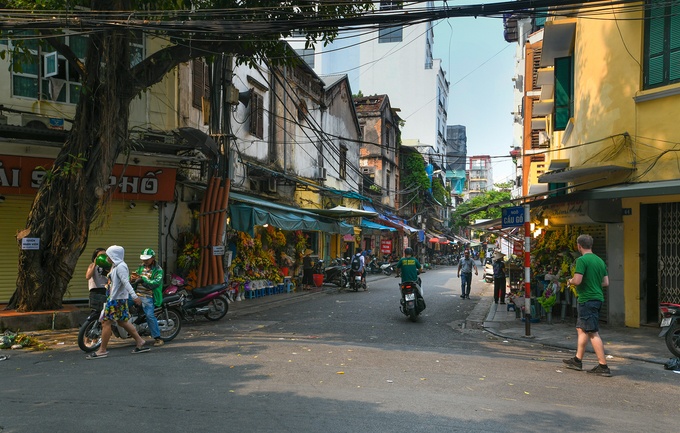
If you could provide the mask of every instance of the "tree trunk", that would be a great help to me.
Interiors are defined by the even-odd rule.
[[[74,125],[52,168],[47,173],[38,191],[28,216],[26,227],[16,238],[40,238],[40,250],[21,250],[19,256],[17,287],[8,307],[20,311],[34,311],[61,308],[63,298],[77,262],[86,245],[91,222],[107,204],[111,193],[109,181],[115,161],[126,144],[130,102],[132,98],[130,81],[129,36],[123,31],[92,34],[82,78],[83,89],[76,112]]]

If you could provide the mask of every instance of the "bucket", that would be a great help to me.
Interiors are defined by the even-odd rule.
[[[321,287],[323,284],[323,274],[313,274],[313,281],[315,286],[317,287]]]
[[[283,276],[289,276],[289,268],[287,267],[282,267],[281,270]]]

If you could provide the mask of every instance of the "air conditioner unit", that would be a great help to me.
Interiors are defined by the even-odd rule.
[[[327,172],[325,167],[318,167],[315,179],[320,180],[326,180],[327,176]]]
[[[268,178],[267,182],[263,184],[264,188],[265,188],[266,192],[275,193],[277,190],[277,184],[276,179],[275,177],[272,177]]]
[[[36,129],[50,129],[50,121],[48,117],[33,114],[23,113],[21,115],[21,126],[28,127]]]

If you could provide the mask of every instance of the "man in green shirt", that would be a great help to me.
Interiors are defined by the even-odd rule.
[[[576,259],[575,274],[567,283],[576,286],[578,305],[577,309],[578,315],[576,326],[578,338],[576,357],[563,360],[567,368],[578,370],[582,370],[582,361],[588,340],[590,342],[598,359],[599,365],[587,372],[602,376],[609,377],[611,373],[606,361],[603,342],[599,334],[599,314],[604,298],[602,287],[608,287],[609,281],[606,266],[603,260],[592,252],[593,238],[586,234],[577,237],[577,247],[582,256]]]
[[[155,307],[160,307],[162,304],[163,269],[158,264],[155,259],[155,252],[151,249],[145,249],[140,256],[142,263],[133,276],[133,285],[137,295],[142,299],[142,307],[145,314],[151,337],[154,338],[154,346],[164,345],[164,341],[161,339],[159,325],[154,313]]]
[[[405,256],[401,258],[395,267],[397,270],[397,278],[400,274],[402,283],[407,282],[415,282],[419,293],[420,297],[423,298],[422,290],[418,276],[422,267],[417,258],[413,257],[413,252],[412,248],[408,247],[403,251]]]

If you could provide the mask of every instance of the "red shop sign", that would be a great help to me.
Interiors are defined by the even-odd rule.
[[[109,180],[109,185],[116,188],[113,195],[114,199],[133,200],[170,201],[174,200],[174,193],[176,177],[176,168],[157,168],[145,166],[126,166],[116,164]],[[46,171],[53,165],[54,159],[43,158],[21,157],[0,155],[0,194],[11,194],[34,195],[45,177]]]
[[[380,247],[381,253],[385,254],[389,254],[392,253],[392,240],[390,239],[384,240],[384,238],[381,242]]]

